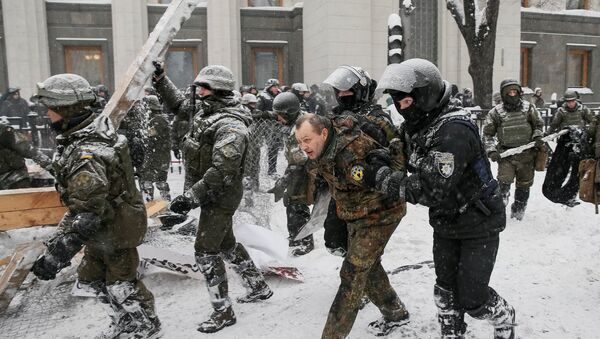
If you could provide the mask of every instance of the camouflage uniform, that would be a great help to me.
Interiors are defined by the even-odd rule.
[[[329,186],[333,198],[337,203],[337,216],[346,222],[349,236],[348,249],[340,271],[341,283],[330,310],[322,338],[345,338],[349,333],[357,315],[361,299],[365,293],[380,310],[387,321],[400,321],[408,318],[408,312],[392,287],[381,264],[381,257],[388,241],[406,212],[406,203],[389,200],[385,195],[368,188],[363,182],[363,172],[366,166],[365,159],[370,151],[382,147],[348,121],[352,121],[349,117],[346,126],[336,125],[331,129],[323,154],[318,159],[307,161],[310,174],[322,176]]]
[[[139,175],[143,171],[144,161],[144,153],[145,151],[144,142],[147,126],[147,115],[146,110],[141,101],[137,101],[129,110],[119,126],[118,133],[124,135],[127,140],[129,149],[131,150],[131,157],[135,172]]]
[[[551,134],[565,128],[571,127],[584,129],[587,135],[593,136],[597,123],[596,118],[589,108],[577,101],[576,107],[573,109],[568,108],[566,101],[557,111],[554,117],[546,134]]]
[[[0,116],[15,117],[19,117],[26,120],[30,111],[28,102],[21,97],[14,99],[13,96],[16,93],[20,93],[20,88],[10,88],[7,92],[7,96],[0,106]]]
[[[138,253],[136,248],[142,241],[147,229],[147,217],[141,194],[136,187],[126,138],[117,134],[108,117],[95,115],[84,107],[96,98],[86,80],[77,75],[58,74],[38,85],[38,94],[42,102],[61,116],[59,134],[56,139],[58,145],[52,165],[56,178],[56,186],[62,201],[68,209],[55,234],[48,242],[47,253],[36,262],[32,270],[41,279],[52,279],[59,270],[68,265],[72,257],[85,245],[84,256],[78,269],[78,277],[81,282],[89,285],[96,291],[101,302],[109,305],[112,324],[100,338],[114,338],[119,335],[151,337],[160,332],[160,323],[154,311],[154,298],[141,281],[137,280]],[[70,95],[65,88],[74,92]]]
[[[52,161],[46,155],[35,149],[29,140],[23,135],[15,130],[4,121],[0,121],[0,190],[23,188],[30,187],[30,180],[24,158],[28,158],[32,159],[43,167],[47,169]]]
[[[250,112],[233,97],[233,76],[227,68],[215,65],[203,68],[194,82],[201,87],[206,86],[214,90],[213,95],[201,99],[201,109],[195,114],[189,131],[182,141],[182,149],[186,167],[185,190],[183,195],[175,198],[170,206],[173,211],[185,213],[195,206],[202,206],[195,244],[195,256],[200,270],[205,276],[211,301],[214,311],[209,320],[202,323],[198,329],[202,332],[215,332],[226,326],[233,325],[236,321],[228,294],[228,283],[223,259],[227,260],[241,276],[245,286],[251,291],[248,296],[237,299],[242,302],[249,302],[269,298],[272,294],[262,275],[255,265],[242,244],[236,242],[232,226],[232,217],[240,203],[243,192],[242,178],[244,161],[248,142],[248,127],[251,122]],[[184,98],[167,77],[163,73],[154,77],[154,86],[174,112],[181,108]],[[190,206],[180,210],[178,206]]]
[[[145,134],[146,138],[143,143],[145,150],[145,158],[142,175],[141,184],[147,200],[152,200],[154,193],[154,182],[158,189],[163,200],[170,200],[170,190],[167,179],[171,158],[171,132],[167,115],[163,113],[162,108],[156,96],[147,96],[145,99],[148,110],[148,117],[147,130]]]
[[[543,121],[537,108],[528,101],[519,99],[519,103],[513,107],[505,102],[496,106],[488,113],[483,130],[483,137],[487,154],[493,158],[493,152],[497,155],[511,148],[518,147],[542,137]],[[508,204],[509,193],[512,182],[516,180],[515,200],[511,207],[511,217],[521,220],[528,201],[530,188],[533,185],[537,148],[531,148],[518,154],[503,158],[498,160],[498,171],[497,178],[506,204]],[[520,87],[516,81],[512,82],[504,81],[501,89],[503,101],[506,97],[506,92],[513,87],[518,88],[520,98]],[[495,139],[497,136],[497,144]]]

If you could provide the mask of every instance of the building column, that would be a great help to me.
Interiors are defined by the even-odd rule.
[[[148,37],[148,21],[147,0],[129,0],[125,1],[112,1],[111,11],[112,15],[113,50],[114,70],[115,88],[118,83],[138,54]]]
[[[233,72],[234,78],[238,86],[241,84],[242,75],[241,58],[241,38],[240,15],[240,1],[208,0],[207,9],[207,50],[208,64],[219,64],[227,67]]]
[[[363,67],[377,81],[387,65],[387,24],[388,16],[399,11],[399,0],[387,1],[356,0],[351,2],[344,0],[330,0],[326,1],[312,0],[305,0],[303,4],[303,27],[304,81],[309,84],[320,83],[339,65],[346,64]]]
[[[33,0],[22,0],[18,1],[8,0],[2,0],[2,8],[5,37],[6,59],[8,75],[8,86],[21,88],[21,96],[27,99],[36,92],[36,83],[44,81],[50,74],[50,64],[45,1]]]

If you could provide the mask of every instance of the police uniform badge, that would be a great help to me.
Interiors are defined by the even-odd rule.
[[[364,167],[359,165],[356,165],[352,167],[351,172],[352,177],[355,181],[360,182],[363,180],[364,174]]]
[[[453,174],[454,170],[454,155],[451,153],[441,152],[437,152],[434,154],[435,160],[435,165],[437,169],[441,176],[445,178],[449,178]]]

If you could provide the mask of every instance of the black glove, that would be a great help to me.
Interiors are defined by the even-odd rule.
[[[51,280],[55,279],[56,275],[59,270],[56,264],[52,260],[48,260],[45,255],[39,257],[33,265],[31,269],[35,276],[42,280]]]
[[[501,158],[498,152],[496,151],[491,151],[493,152],[489,152],[488,155],[489,159],[494,162],[498,162]]]
[[[102,225],[102,221],[98,215],[94,213],[80,213],[75,216],[73,222],[72,227],[82,238],[84,240],[90,239],[92,237],[98,232]]]
[[[375,149],[368,153],[366,157],[366,166],[364,170],[363,178],[363,182],[369,187],[375,188],[378,184],[377,175],[380,169],[384,168],[388,168],[388,171],[392,172],[389,168],[391,161],[391,157],[389,151],[386,149]]]
[[[159,80],[163,77],[164,77],[165,72],[162,63],[158,61],[152,61],[152,63],[155,68],[153,78],[155,81]]]
[[[539,149],[541,149],[544,145],[544,141],[543,141],[541,136],[538,136],[533,139],[533,140],[535,143],[535,147]]]
[[[176,159],[181,160],[181,153],[179,149],[173,149],[173,153]]]
[[[282,177],[277,180],[273,188],[270,189],[266,192],[274,194],[274,201],[277,202],[283,198],[285,193],[286,187],[286,182],[285,177]]]
[[[180,214],[185,214],[189,213],[190,210],[194,208],[194,203],[191,198],[187,196],[184,194],[185,195],[180,195],[173,199],[169,206],[169,209],[174,212]]]

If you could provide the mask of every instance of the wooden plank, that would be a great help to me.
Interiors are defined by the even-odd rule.
[[[47,208],[63,206],[60,200],[60,196],[54,187],[47,187],[45,188],[4,190],[0,191],[0,212],[10,212],[14,211]]]
[[[9,230],[29,227],[36,226],[56,224],[60,221],[68,209],[64,207],[55,207],[5,212],[0,212],[0,231],[4,230]]]
[[[1,259],[0,260],[0,266],[3,266],[9,263],[11,258],[11,256],[7,256],[9,257],[5,257]]]
[[[40,242],[38,241],[33,243],[18,245],[0,279],[0,312],[6,309],[17,292],[19,288],[29,273],[35,261],[43,253],[45,246]]]
[[[180,29],[183,24],[191,15],[194,9],[198,6],[199,0],[173,0],[157,24],[134,61],[129,66],[126,73],[119,83],[102,113],[110,118],[115,128],[119,126],[121,121],[125,116],[133,101],[139,99],[143,91],[143,88],[153,74],[154,68],[151,62],[163,58],[172,40]]]
[[[152,217],[167,208],[168,202],[164,200],[154,200],[145,204],[147,212],[147,216],[148,218]]]

